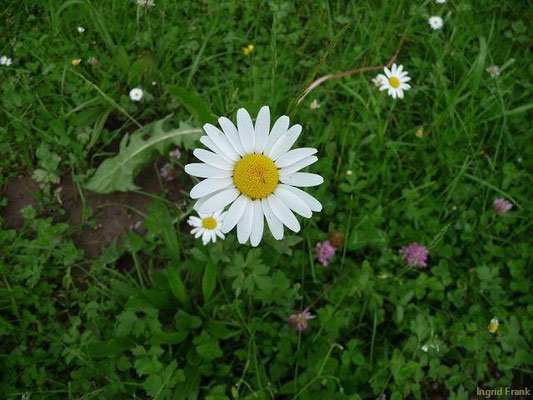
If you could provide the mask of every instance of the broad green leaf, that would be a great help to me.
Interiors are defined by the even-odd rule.
[[[162,155],[166,153],[171,145],[177,145],[181,143],[183,137],[187,135],[200,134],[202,130],[193,128],[181,123],[179,128],[168,131],[163,130],[163,124],[167,117],[137,131],[130,135],[125,135],[121,142],[119,154],[104,161],[98,168],[96,172],[85,186],[89,190],[99,193],[110,193],[116,191],[127,191],[140,189],[134,182],[134,179],[141,170],[152,161],[156,154]],[[149,136],[145,141],[144,137],[148,135]]]
[[[216,284],[217,275],[217,271],[216,267],[212,261],[210,260],[206,265],[203,277],[202,284],[202,289],[204,298],[204,302],[207,302],[211,296],[215,288]]]
[[[169,91],[187,110],[190,113],[196,118],[196,120],[202,124],[209,123],[216,123],[217,121],[211,112],[208,106],[200,96],[183,88],[175,86],[169,87]]]
[[[170,288],[173,294],[178,300],[181,304],[185,306],[189,304],[189,300],[186,289],[176,267],[169,267],[166,271],[169,282]]]
[[[146,222],[152,224],[153,228],[161,234],[166,248],[170,256],[176,263],[179,262],[180,248],[177,234],[170,214],[166,205],[161,199],[158,199],[148,205],[147,208],[149,214]]]

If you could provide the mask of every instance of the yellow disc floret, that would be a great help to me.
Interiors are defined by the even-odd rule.
[[[217,225],[217,221],[213,218],[211,217],[207,217],[202,220],[202,224],[203,228],[210,230],[214,229]]]
[[[251,154],[244,157],[236,164],[233,175],[234,186],[242,193],[252,199],[261,199],[267,197],[275,190],[278,185],[279,179],[279,175],[278,170],[273,161],[265,155],[257,154]]]
[[[396,77],[391,77],[390,79],[389,77],[389,82],[390,86],[394,88],[398,88],[399,87],[401,83],[399,79]]]

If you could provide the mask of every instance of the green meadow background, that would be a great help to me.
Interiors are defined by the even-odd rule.
[[[0,53],[12,57],[13,65],[0,67],[0,212],[0,398],[14,399],[472,399],[477,388],[532,387],[533,358],[532,235],[532,87],[531,24],[533,9],[530,1],[448,0],[444,5],[431,1],[330,0],[284,1],[155,0],[155,7],[140,7],[135,1],[57,0],[3,0],[0,12]],[[148,141],[159,129],[200,128],[205,121],[221,115],[234,119],[237,108],[246,107],[253,116],[267,103],[274,118],[286,114],[304,127],[296,146],[317,148],[319,160],[309,171],[322,174],[326,183],[309,191],[324,204],[323,211],[302,223],[302,231],[277,242],[267,233],[258,249],[238,244],[234,233],[206,248],[193,238],[185,222],[193,210],[187,194],[194,182],[182,169],[162,193],[148,195],[151,203],[145,210],[129,210],[145,220],[142,234],[133,229],[93,258],[84,252],[76,235],[84,227],[99,228],[85,200],[89,194],[86,185],[101,163],[119,152],[118,143],[129,133]],[[296,100],[309,81],[325,74],[388,63],[408,27],[408,34],[396,60],[413,78],[403,100],[394,100],[370,82],[378,70],[327,81],[311,92],[298,106]],[[5,195],[20,177],[33,177],[36,189],[32,206],[24,206],[21,225],[13,227],[7,211],[16,197]],[[56,184],[71,181],[83,210],[82,224],[69,223]],[[314,245],[341,231],[345,240],[327,268],[316,262]],[[426,246],[430,251],[427,268],[409,268],[398,251],[413,241]],[[291,312],[309,306],[317,317],[304,332],[296,332],[286,321]],[[166,158],[153,151],[125,172],[136,175],[144,165],[162,166]],[[194,135],[179,140],[183,164],[194,160],[191,149],[201,146]],[[514,204],[510,212],[496,216],[491,203],[501,196]],[[444,18],[444,29],[434,32],[426,21],[434,14]],[[142,102],[132,103],[127,93],[136,86],[145,90]],[[485,68],[497,64],[502,76],[492,80]],[[493,317],[501,321],[494,335],[486,328]],[[180,194],[178,200],[167,195],[174,185]],[[308,105],[316,98],[321,107],[312,111]],[[255,45],[252,55],[242,53],[249,44]],[[157,130],[152,123],[165,118]]]

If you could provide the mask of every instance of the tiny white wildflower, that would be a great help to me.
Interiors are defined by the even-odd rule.
[[[442,4],[446,3],[446,0],[436,0],[436,3]]]
[[[312,103],[310,105],[310,109],[313,110],[314,110],[321,107],[321,106],[322,105],[318,104],[317,99],[314,99]]]
[[[195,235],[196,238],[202,237],[202,241],[204,245],[212,241],[215,244],[218,235],[219,239],[224,239],[225,237],[221,230],[222,224],[227,213],[221,210],[208,214],[198,213],[199,217],[193,216],[189,217],[188,224],[193,227],[191,234]]]
[[[377,76],[373,78],[372,77],[372,81],[376,87],[380,87],[383,83],[383,81],[380,77],[379,75]]]
[[[146,8],[155,6],[155,4],[154,0],[137,0],[137,3],[139,6],[146,7]]]
[[[0,57],[0,65],[6,65],[8,58],[8,57],[4,55]]]
[[[501,74],[500,68],[496,65],[491,65],[493,66],[489,66],[486,70],[490,75],[493,78],[499,77]]]
[[[130,90],[129,95],[131,100],[136,102],[141,101],[141,100],[143,96],[143,90],[139,88],[135,88]]]
[[[443,20],[441,17],[437,16],[434,16],[430,17],[428,22],[432,29],[436,30],[440,30],[443,26]]]
[[[80,34],[85,32],[85,28],[80,26],[79,27],[78,25],[77,30]]]

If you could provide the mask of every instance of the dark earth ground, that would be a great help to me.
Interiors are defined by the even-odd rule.
[[[169,201],[178,203],[183,201],[185,197],[184,189],[185,185],[177,179],[171,182],[164,182],[159,175],[157,164],[153,164],[142,172],[135,181],[141,189],[137,192],[120,192],[104,195],[91,192],[74,183],[70,177],[62,178],[60,184],[53,186],[52,191],[57,193],[58,202],[64,211],[65,219],[73,229],[72,238],[77,247],[84,250],[86,255],[91,258],[99,257],[101,250],[115,239],[120,238],[130,229],[138,229],[147,205],[153,201],[153,195],[163,196]],[[8,203],[1,213],[9,228],[20,229],[25,224],[21,211],[30,204],[39,211],[38,193],[40,189],[38,183],[28,176],[21,176],[9,182],[0,192],[0,196],[7,198]],[[83,199],[80,195],[78,186],[83,194]]]

